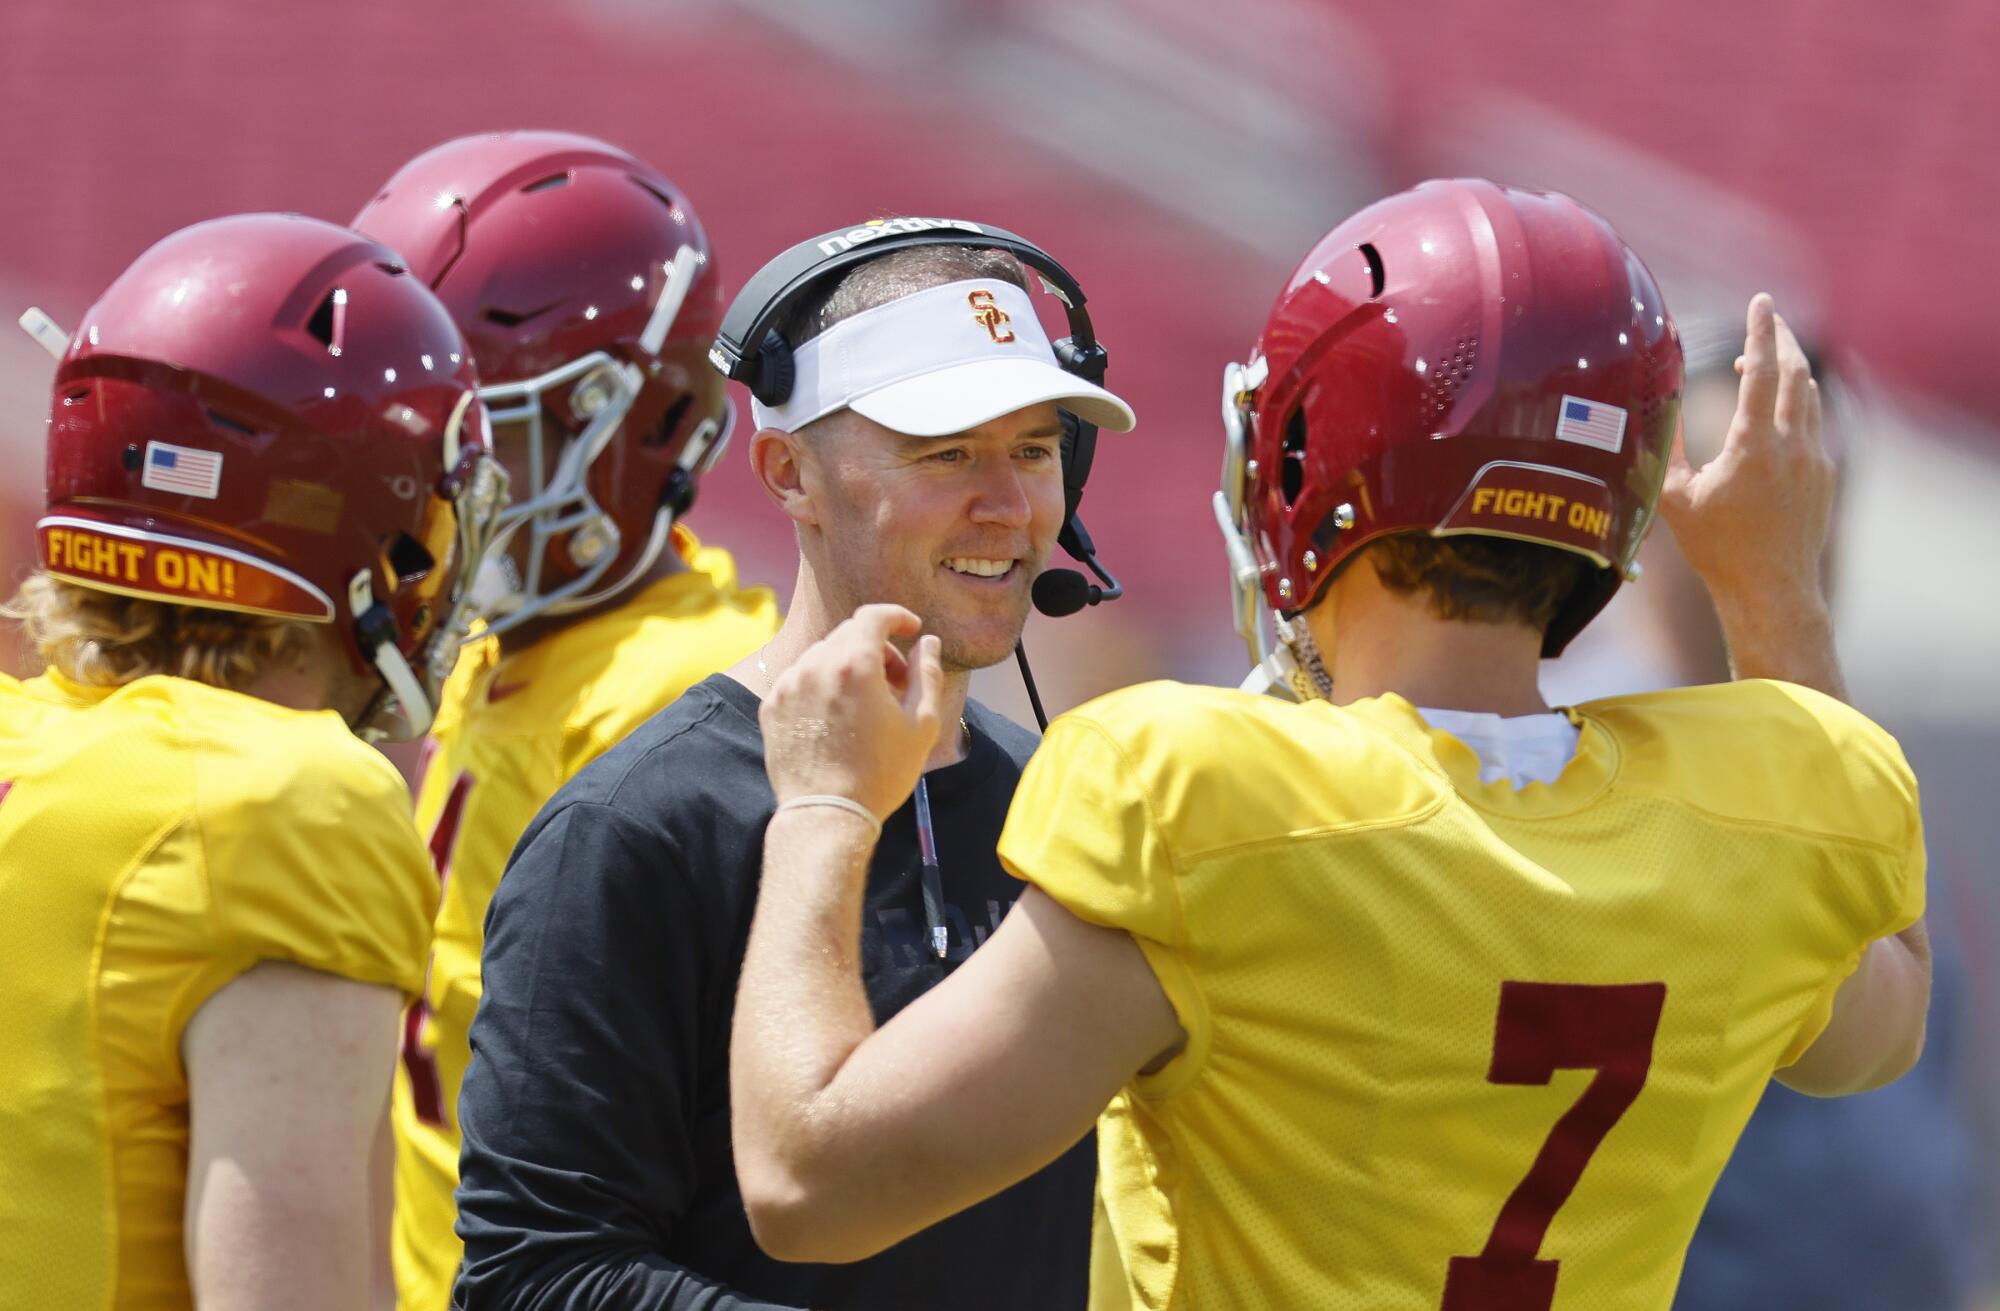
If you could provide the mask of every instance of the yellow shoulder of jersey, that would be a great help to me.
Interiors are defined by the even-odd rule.
[[[390,985],[411,996],[420,991],[438,895],[436,876],[414,822],[407,784],[385,757],[357,739],[333,712],[303,713],[193,684],[189,739],[207,783],[197,807],[204,820],[219,923],[262,951],[282,953],[301,964],[361,981]],[[228,705],[229,716],[209,712],[213,701]],[[238,739],[254,732],[259,741],[248,748]]]
[[[774,593],[769,588],[736,588],[734,561],[720,548],[698,547],[689,554],[696,567],[656,583],[595,634],[596,655],[587,659],[601,670],[568,709],[564,772],[571,776],[693,685],[747,657],[774,636],[781,618]]]
[[[1450,787],[1442,772],[1424,766],[1371,723],[1322,702],[1298,704],[1232,689],[1161,681],[1115,691],[1059,718],[1029,767],[1096,773],[1098,764],[1067,760],[1099,753],[1117,761],[1152,804],[1174,850],[1185,857],[1309,831],[1359,824],[1393,823],[1425,812],[1439,804]]]
[[[1186,863],[1222,852],[1309,833],[1412,821],[1435,810],[1449,795],[1449,780],[1365,721],[1321,702],[1302,705],[1228,689],[1156,681],[1110,693],[1058,718],[1024,771],[1000,842],[1001,859],[1015,875],[1036,884],[1082,917],[1168,943],[1183,941],[1178,895],[1170,885]]]
[[[482,630],[477,628],[464,644],[451,673],[440,691],[429,736],[446,740],[458,733],[473,704],[473,695],[500,657],[498,638],[482,635]]]
[[[1024,773],[1000,844],[1003,861],[1083,915],[1173,941],[1172,906],[1159,886],[1182,862],[1263,842],[1350,827],[1387,827],[1417,819],[1450,800],[1451,777],[1363,714],[1318,702],[1301,705],[1233,690],[1158,682],[1116,691],[1057,719]],[[1911,910],[1921,903],[1922,842],[1914,779],[1893,737],[1834,699],[1787,683],[1752,681],[1597,701],[1578,708],[1617,744],[1617,788],[1657,794],[1724,819],[1877,848],[1899,872],[1896,898]]]
[[[110,804],[158,807],[156,831],[176,834],[156,854],[162,861],[186,861],[202,887],[217,951],[249,961],[272,957],[414,994],[419,988],[438,893],[401,778],[384,757],[356,739],[334,712],[302,712],[180,678],[150,676],[116,689],[81,688],[52,673],[9,688],[0,734],[10,737],[30,715],[50,741],[9,766],[30,776],[45,805],[73,805],[75,815]],[[115,869],[131,862],[135,852],[76,853]],[[134,777],[148,780],[145,787],[126,787]]]
[[[1802,686],[1770,680],[1747,680],[1593,701],[1576,709],[1607,727],[1620,747],[1619,788],[1669,794],[1716,816],[1746,823],[1774,823],[1811,834],[1903,852],[1921,839],[1916,780],[1895,738],[1861,713],[1835,699]]]
[[[490,740],[536,739],[555,752],[556,784],[570,777],[693,684],[743,658],[771,637],[780,622],[775,595],[767,588],[738,588],[734,562],[725,550],[704,546],[683,527],[676,527],[676,547],[691,566],[520,651],[502,654],[493,639],[469,645],[452,677],[433,736],[446,743],[471,730]]]

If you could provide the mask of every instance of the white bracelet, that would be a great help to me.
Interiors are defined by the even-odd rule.
[[[810,794],[791,798],[779,804],[774,813],[811,807],[832,807],[850,812],[864,819],[870,826],[875,837],[879,838],[882,830],[882,823],[871,810],[862,804],[848,797],[831,794]]]

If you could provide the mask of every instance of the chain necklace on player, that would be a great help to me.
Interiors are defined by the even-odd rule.
[[[920,774],[914,793],[915,817],[921,867],[921,891],[931,949],[940,960],[947,956],[949,935],[944,916],[941,871],[938,857],[926,775]],[[767,695],[774,687],[774,678],[765,660],[768,642],[755,654],[755,662],[765,684]],[[962,713],[959,720],[965,751],[970,754],[972,742],[971,730]]]

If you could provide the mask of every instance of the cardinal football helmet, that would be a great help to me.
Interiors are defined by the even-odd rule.
[[[48,440],[46,512],[36,527],[44,571],[73,583],[158,601],[339,625],[355,670],[379,674],[386,688],[355,728],[371,738],[424,732],[462,636],[471,578],[505,495],[505,474],[490,457],[473,364],[451,316],[388,248],[331,224],[295,215],[251,214],[203,222],[167,237],[140,256],[89,309],[64,351],[55,380]]]
[[[667,543],[672,523],[693,501],[697,480],[722,454],[732,417],[724,384],[704,358],[720,321],[721,289],[703,228],[679,187],[626,152],[591,138],[552,132],[511,132],[460,137],[406,163],[356,218],[354,227],[404,253],[414,272],[446,303],[473,348],[502,456],[515,471],[515,502],[504,511],[500,535],[530,534],[520,568],[504,544],[490,553],[476,602],[493,633],[541,615],[576,612],[615,595],[644,576]]]
[[[1276,302],[1248,363],[1225,369],[1223,411],[1228,448],[1215,510],[1229,549],[1238,626],[1260,666],[1271,653],[1262,613],[1266,606],[1286,621],[1311,605],[1355,551],[1390,532],[1479,533],[1522,539],[1580,553],[1598,566],[1552,621],[1543,648],[1552,657],[1599,611],[1627,575],[1657,505],[1677,422],[1683,363],[1676,329],[1650,272],[1602,218],[1566,196],[1517,190],[1481,180],[1431,181],[1368,207],[1330,231],[1300,263]]]

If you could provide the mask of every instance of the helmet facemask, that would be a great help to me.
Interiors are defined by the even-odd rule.
[[[447,558],[438,565],[446,581],[437,588],[428,629],[406,657],[397,639],[401,629],[395,607],[376,596],[372,571],[362,569],[351,578],[346,599],[358,646],[383,679],[383,688],[355,723],[353,730],[367,741],[405,741],[421,736],[430,729],[442,690],[452,671],[475,616],[472,591],[483,564],[502,539],[497,535],[507,502],[508,473],[492,455],[490,428],[480,446],[461,449],[457,434],[473,396],[468,393],[445,431],[445,468],[452,470],[437,492],[450,506],[454,528]],[[426,605],[417,600],[412,617],[423,615]]]
[[[618,436],[640,398],[646,380],[640,366],[600,348],[533,378],[483,387],[480,393],[495,426],[524,447],[525,493],[505,508],[473,589],[472,603],[488,634],[502,633],[539,617],[582,612],[624,591],[652,568],[669,541],[675,516],[685,508],[686,497],[665,499],[654,515],[644,547],[621,576],[604,581],[626,546],[616,519],[590,491],[590,473]],[[643,355],[658,356],[703,260],[692,247],[682,246],[668,266],[668,275],[638,344]],[[674,483],[688,488],[719,460],[727,443],[730,413],[726,408],[721,419],[705,418],[683,446]],[[559,583],[546,580],[551,550],[579,572]],[[517,534],[526,532],[525,569],[509,553]],[[565,411],[578,427],[572,434],[550,419],[551,410]]]
[[[1221,489],[1214,494],[1212,505],[1230,564],[1233,624],[1246,645],[1253,667],[1241,689],[1300,702],[1328,697],[1331,692],[1331,674],[1301,618],[1276,614],[1267,606],[1263,581],[1270,568],[1260,563],[1253,545],[1248,511],[1252,474],[1248,451],[1256,391],[1265,381],[1267,367],[1260,356],[1247,365],[1231,363],[1224,368],[1222,406],[1225,450]]]

